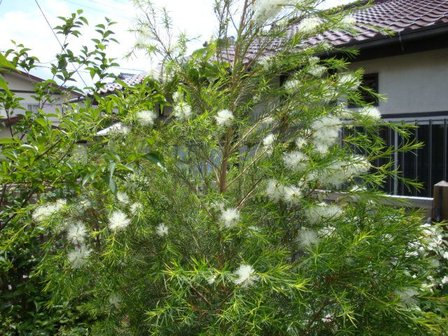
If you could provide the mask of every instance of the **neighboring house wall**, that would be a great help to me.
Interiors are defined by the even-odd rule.
[[[373,73],[378,73],[378,77],[379,93],[386,95],[386,101],[380,101],[379,109],[386,119],[389,114],[420,113],[448,111],[448,48],[443,49],[376,59],[352,63],[350,68],[353,69],[363,68],[366,74]]]
[[[10,90],[18,97],[21,98],[20,105],[26,110],[20,109],[15,109],[10,117],[20,115],[25,113],[25,110],[33,111],[37,111],[38,108],[42,108],[45,112],[53,114],[58,112],[63,112],[63,104],[74,97],[74,95],[67,92],[60,95],[52,95],[50,99],[52,101],[45,102],[44,106],[39,106],[40,102],[33,98],[35,94],[35,85],[44,80],[21,72],[5,72],[1,74],[7,82]],[[9,128],[0,122],[0,138],[10,136]],[[6,112],[1,105],[0,108],[0,121],[7,118]],[[57,118],[52,119],[57,123]]]

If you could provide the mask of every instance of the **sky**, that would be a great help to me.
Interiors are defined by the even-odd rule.
[[[58,16],[67,16],[78,9],[83,9],[84,15],[89,21],[90,28],[85,31],[82,39],[73,40],[73,47],[76,49],[93,37],[93,25],[104,22],[103,17],[107,17],[118,23],[111,29],[116,33],[115,38],[121,43],[111,46],[108,55],[117,59],[120,66],[116,71],[130,73],[150,72],[154,66],[154,62],[141,52],[130,58],[126,59],[123,57],[130,52],[137,39],[135,35],[128,30],[134,25],[138,12],[130,0],[0,0],[0,52],[12,48],[11,40],[21,43],[32,50],[30,53],[38,57],[40,61],[38,69],[33,74],[45,78],[50,78],[49,64],[60,49],[59,45],[45,19],[47,18],[52,28],[60,23]],[[192,48],[198,47],[211,38],[216,28],[216,22],[213,12],[213,0],[151,0],[158,7],[166,7],[172,19],[177,31],[186,33],[188,36],[197,38],[193,44]],[[351,2],[351,0],[327,0],[329,6],[339,5]],[[81,76],[88,78],[88,73],[81,72]],[[41,12],[37,4],[39,4],[45,16]]]

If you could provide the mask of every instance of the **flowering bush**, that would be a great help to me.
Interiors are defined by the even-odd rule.
[[[331,51],[326,44],[297,48],[298,43],[322,30],[344,28],[350,23],[345,14],[315,10],[316,1],[279,1],[268,7],[268,1],[246,1],[237,13],[240,18],[234,43],[227,36],[235,9],[230,1],[217,2],[215,9],[221,24],[216,40],[185,58],[184,38],[176,46],[166,45],[158,32],[156,11],[148,10],[136,30],[147,33],[154,43],[149,50],[164,53],[163,82],[149,77],[144,83],[114,96],[95,96],[96,106],[72,106],[55,131],[44,114],[40,116],[45,124],[23,121],[31,130],[26,143],[16,139],[3,147],[5,167],[1,183],[29,183],[35,199],[21,195],[20,202],[11,202],[1,216],[15,219],[1,225],[6,238],[2,245],[7,257],[22,240],[39,242],[39,259],[32,269],[32,276],[44,280],[48,309],[64,304],[75,310],[85,329],[75,325],[58,329],[61,334],[150,335],[442,335],[446,327],[446,247],[442,227],[425,224],[420,213],[390,206],[379,188],[388,174],[396,174],[388,165],[375,167],[372,160],[391,155],[376,132],[383,123],[372,106],[359,111],[346,109],[346,100],[362,102],[357,89],[361,73],[349,74],[344,60],[333,58],[318,59],[315,55]],[[301,17],[301,28],[294,34],[288,34],[288,18]],[[76,147],[77,139],[90,142],[82,151]],[[351,128],[348,137],[340,138],[343,125]],[[329,202],[326,194],[338,191],[337,200]],[[407,142],[401,150],[411,150],[415,145]],[[282,86],[279,77],[290,76]],[[110,124],[116,126],[101,133]]]

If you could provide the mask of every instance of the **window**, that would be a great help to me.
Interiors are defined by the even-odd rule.
[[[359,93],[363,101],[373,106],[378,106],[379,102],[378,98],[375,94],[379,93],[379,86],[378,73],[372,73],[370,74],[365,74],[362,79],[361,85],[359,89]],[[352,108],[359,107],[355,102],[349,100],[348,106]]]
[[[39,104],[27,104],[27,109],[32,112],[37,112],[39,107]]]

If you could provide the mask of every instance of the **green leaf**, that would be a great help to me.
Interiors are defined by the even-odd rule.
[[[12,63],[11,64],[1,52],[0,54],[0,68],[5,68],[15,70],[15,68]]]
[[[156,152],[151,152],[144,155],[144,157],[150,161],[157,164],[163,162],[163,158],[161,154]]]
[[[115,194],[116,192],[116,184],[113,178],[113,175],[115,170],[116,164],[114,161],[111,161],[108,168],[109,172],[109,179],[108,184],[111,191]]]

